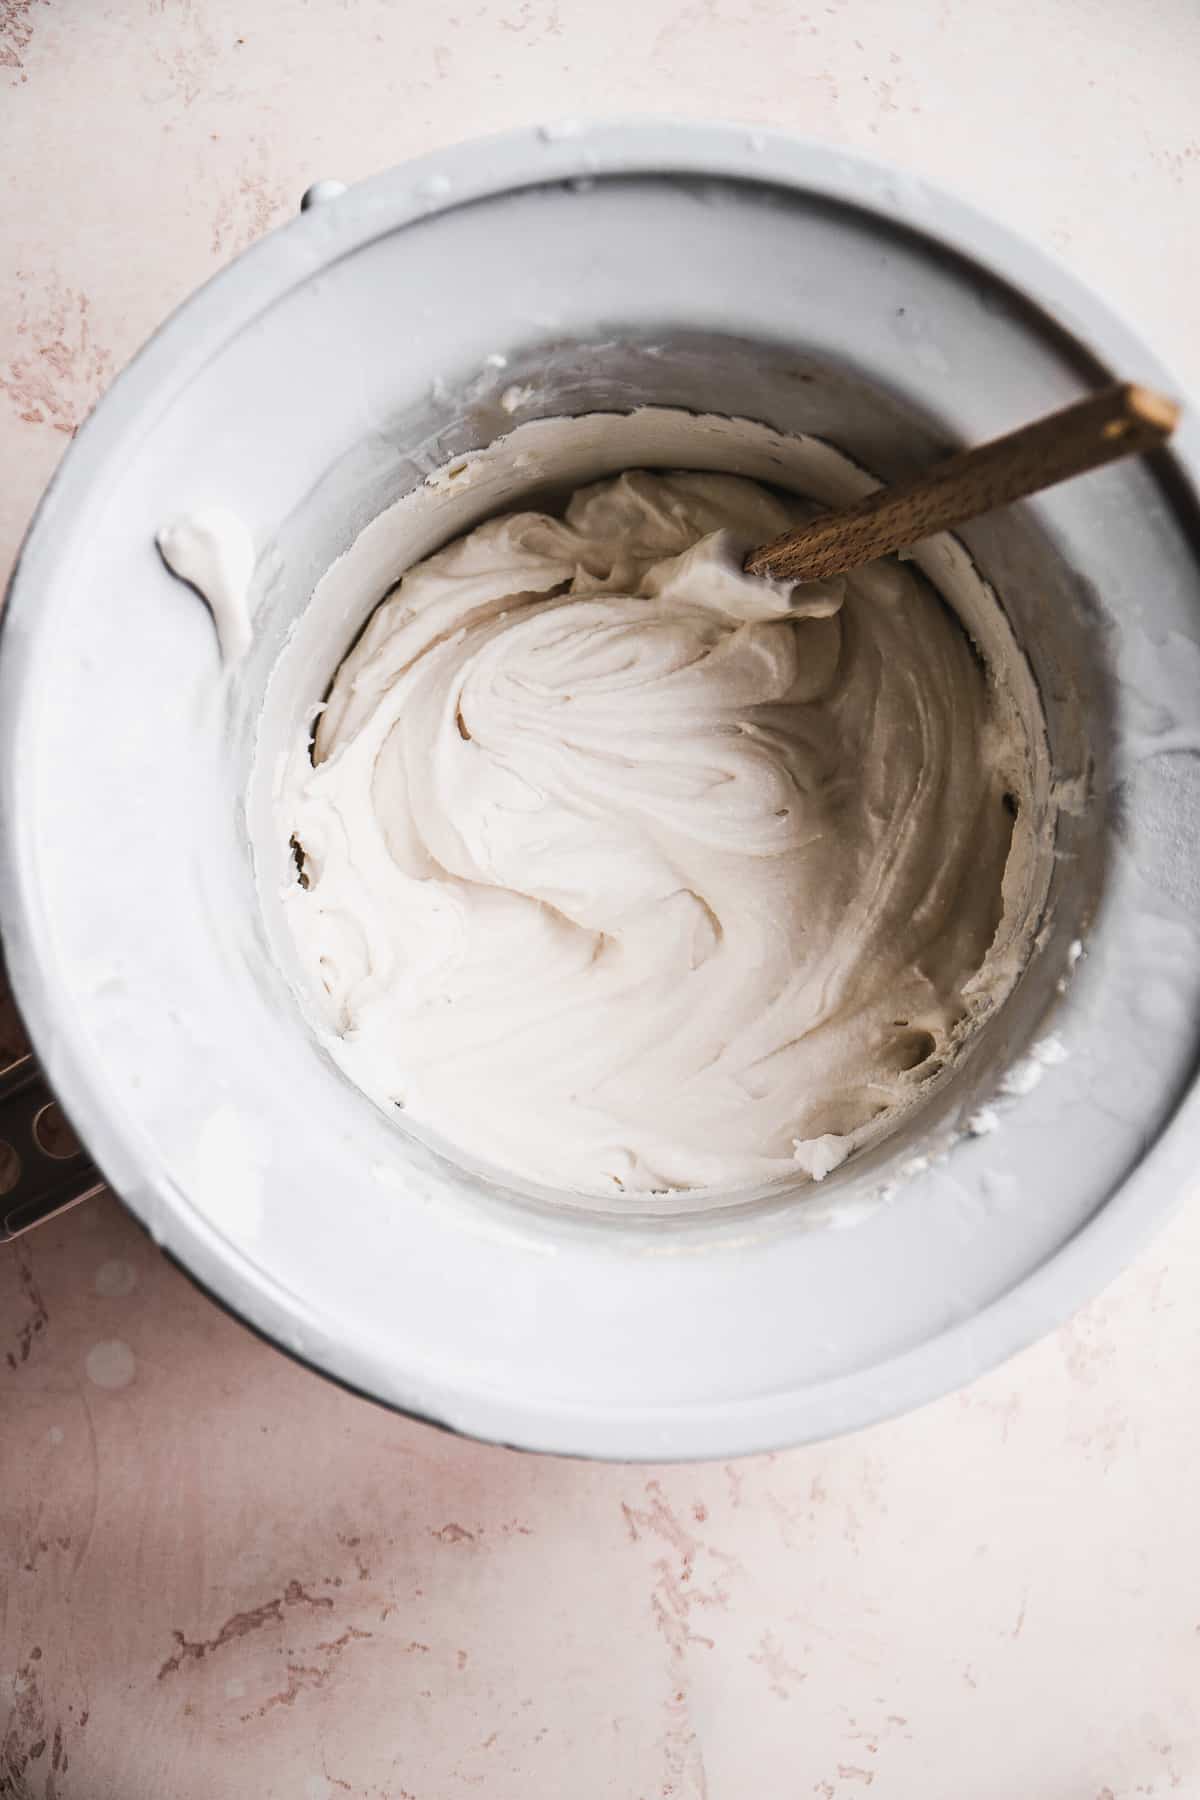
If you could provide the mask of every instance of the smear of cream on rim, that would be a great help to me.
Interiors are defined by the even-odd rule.
[[[194,588],[208,604],[217,632],[222,660],[227,668],[237,663],[247,652],[252,638],[249,595],[256,560],[253,541],[245,522],[226,507],[213,506],[182,515],[159,531],[155,542],[170,572]]]
[[[1068,1052],[1058,1037],[1051,1034],[1033,1045],[1027,1056],[1019,1060],[1009,1069],[1000,1085],[1000,1093],[1014,1097],[1020,1097],[1030,1093],[1039,1085],[1047,1069],[1059,1065],[1067,1059]]]

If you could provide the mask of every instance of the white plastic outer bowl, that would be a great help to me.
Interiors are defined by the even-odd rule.
[[[322,201],[246,254],[182,308],[121,377],[74,443],[35,520],[11,589],[0,657],[0,919],[19,1000],[50,1080],[115,1190],[176,1259],[248,1322],[319,1369],[389,1404],[481,1437],[542,1449],[627,1458],[726,1456],[850,1430],[964,1382],[1063,1317],[1116,1271],[1180,1194],[1197,1158],[1199,608],[1196,422],[1190,414],[1169,455],[1087,478],[963,533],[980,570],[995,582],[1040,683],[1056,765],[1067,786],[1050,911],[1029,971],[972,1056],[897,1141],[812,1188],[716,1206],[608,1214],[504,1190],[412,1139],[349,1086],[322,1054],[268,948],[272,900],[260,903],[253,862],[272,868],[282,851],[253,783],[283,747],[287,724],[324,686],[358,618],[304,626],[321,653],[264,707],[270,673],[321,572],[368,519],[444,462],[532,416],[667,404],[829,437],[885,480],[1122,375],[1178,390],[1144,346],[1078,283],[1034,250],[922,181],[842,152],[735,128],[662,122],[545,128],[441,153]],[[163,571],[152,540],[163,520],[201,501],[239,509],[261,549],[255,650],[223,689],[205,610]],[[922,1163],[1048,1029],[1066,1053],[1022,1099],[999,1101],[1000,1128]],[[514,383],[532,390],[511,417],[500,398]]]

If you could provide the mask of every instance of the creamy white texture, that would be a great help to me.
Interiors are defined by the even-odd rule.
[[[561,518],[530,512],[491,520],[407,572],[340,667],[310,753],[297,754],[283,799],[305,874],[284,899],[301,958],[321,987],[344,1067],[370,1093],[483,1161],[550,1185],[598,1194],[749,1184],[799,1170],[820,1179],[906,1105],[1010,985],[1018,965],[1001,918],[1020,750],[992,710],[987,677],[957,620],[919,575],[895,562],[879,563],[842,583],[794,589],[743,575],[744,550],[786,528],[801,506],[733,475],[632,473],[579,490]]]
[[[255,565],[254,543],[244,522],[231,510],[213,506],[185,514],[160,530],[156,539],[160,553],[171,572],[194,588],[209,606],[217,632],[222,661],[228,667],[235,665],[248,650],[252,636],[248,598]]]

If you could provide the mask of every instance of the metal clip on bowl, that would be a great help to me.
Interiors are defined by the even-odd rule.
[[[99,1193],[105,1185],[51,1092],[28,1045],[0,961],[0,1242],[11,1240],[40,1223]]]

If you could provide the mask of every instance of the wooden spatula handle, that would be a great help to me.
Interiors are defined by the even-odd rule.
[[[1116,384],[1089,398],[978,447],[955,454],[909,482],[877,492],[846,510],[828,513],[751,553],[744,564],[748,573],[790,580],[818,580],[842,573],[1018,499],[1126,455],[1160,447],[1179,418],[1176,404],[1152,391],[1132,384]]]

